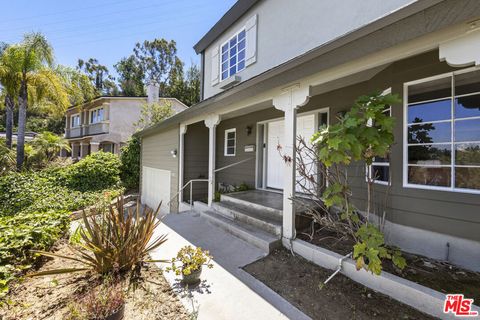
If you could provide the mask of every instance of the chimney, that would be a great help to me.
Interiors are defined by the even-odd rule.
[[[152,81],[147,85],[146,92],[147,90],[147,103],[149,104],[158,103],[159,101],[159,86],[156,82]]]

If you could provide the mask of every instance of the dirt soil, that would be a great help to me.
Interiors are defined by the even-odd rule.
[[[388,272],[430,288],[446,294],[449,293],[462,293],[468,298],[473,298],[477,306],[480,302],[480,273],[473,272],[462,269],[446,262],[434,260],[426,257],[407,253],[402,253],[407,261],[407,267],[401,270],[394,266],[391,261],[386,260],[383,266],[384,270]],[[303,233],[298,236],[303,240],[338,253],[344,255],[351,252],[354,244],[351,239],[339,239],[335,233],[324,229],[315,233],[313,239],[311,239]]]
[[[324,281],[331,275],[332,271],[317,266],[298,256],[294,256],[284,248],[275,251],[266,257],[247,266],[244,269],[286,299],[313,319],[359,319],[363,320],[380,319],[435,319],[388,297],[367,288],[340,274],[336,275],[327,285],[323,285]]]
[[[10,301],[8,305],[0,306],[0,319],[6,320],[21,319],[52,319],[59,320],[68,319],[75,302],[80,300],[91,289],[101,285],[101,281],[85,273],[79,273],[29,278],[27,276],[22,283],[13,284],[9,297]],[[148,265],[142,271],[141,278],[135,291],[129,290],[126,297],[125,320],[136,319],[161,319],[165,320],[174,319],[190,319],[190,315],[178,299],[163,276],[158,268],[153,265]],[[56,258],[47,260],[37,271],[42,271],[55,269],[75,267],[77,264],[68,260]],[[53,250],[56,254],[71,255],[66,240],[61,240]]]

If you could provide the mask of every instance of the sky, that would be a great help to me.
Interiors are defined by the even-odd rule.
[[[234,0],[69,0],[0,0],[0,41],[11,43],[20,42],[24,33],[35,31],[43,33],[53,46],[57,63],[75,67],[79,58],[86,60],[91,57],[97,58],[101,64],[106,65],[112,74],[116,74],[112,66],[122,58],[131,54],[135,43],[160,38],[176,41],[179,57],[188,66],[192,62],[199,64],[199,59],[192,47],[208,31],[235,2]]]

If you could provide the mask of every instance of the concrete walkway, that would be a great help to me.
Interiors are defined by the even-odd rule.
[[[226,319],[230,320],[241,319],[255,320],[260,319],[310,319],[284,299],[240,268],[263,257],[264,252],[212,225],[192,211],[179,214],[171,214],[164,217],[163,222],[156,231],[156,235],[167,234],[169,239],[152,254],[152,259],[170,259],[176,255],[180,248],[186,245],[200,246],[204,249],[209,250],[214,258],[214,269],[203,268],[202,281],[196,288],[187,289],[181,286],[179,277],[175,276],[172,272],[164,274],[167,280],[178,294],[182,302],[188,310],[198,312],[198,319]],[[166,264],[158,264],[160,268],[165,268]]]

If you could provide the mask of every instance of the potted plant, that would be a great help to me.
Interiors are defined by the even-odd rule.
[[[206,266],[211,269],[214,266],[210,262],[212,258],[208,251],[203,251],[200,247],[194,248],[189,245],[180,249],[176,257],[172,258],[171,263],[171,267],[167,267],[166,270],[175,272],[176,275],[182,275],[182,282],[187,285],[191,285],[195,284],[199,282],[202,270],[202,266]]]

